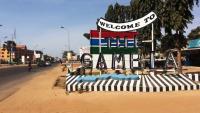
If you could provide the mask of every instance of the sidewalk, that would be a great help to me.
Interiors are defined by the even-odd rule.
[[[62,73],[60,67],[56,67],[51,70],[42,72],[41,75],[38,76],[34,78],[29,82],[24,84],[24,87],[19,90],[14,94],[0,103],[0,113],[41,113],[39,112],[48,113],[43,111],[44,110],[52,109],[51,108],[53,106],[51,106],[55,100],[63,96],[67,96],[65,94],[65,90],[63,89],[58,89],[54,90],[53,87],[54,83],[58,76],[59,76],[65,73]],[[51,107],[47,108],[48,106],[49,104]]]
[[[14,65],[6,64],[0,64],[0,69],[8,68],[15,67],[23,66],[27,66],[27,64]]]
[[[27,67],[29,65],[27,64],[23,64],[15,65],[17,64],[12,65],[8,64],[0,64],[0,69],[4,69],[18,67]],[[32,64],[32,66],[36,66],[36,64]]]
[[[199,101],[200,99],[200,91],[182,91],[178,92],[156,93],[144,93],[122,92],[88,92],[80,94],[76,93],[71,93],[68,95],[65,94],[65,89],[55,88],[53,86],[58,76],[66,74],[65,72],[61,72],[61,67],[57,66],[49,71],[44,71],[38,76],[34,78],[28,82],[24,84],[24,87],[19,90],[8,98],[0,103],[0,113],[134,113],[132,112],[141,113],[195,113],[199,111],[200,105]]]

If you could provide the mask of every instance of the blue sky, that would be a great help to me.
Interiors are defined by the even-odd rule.
[[[117,2],[125,5],[129,4],[130,0],[0,0],[0,22],[3,26],[0,29],[0,36],[1,40],[6,40],[1,37],[8,36],[8,39],[11,39],[14,30],[16,27],[17,35],[16,42],[22,44],[26,44],[29,49],[35,49],[44,50],[44,52],[54,56],[61,56],[62,51],[66,49],[65,45],[67,44],[67,33],[69,30],[70,36],[71,48],[77,52],[81,46],[89,45],[89,41],[83,38],[83,33],[88,32],[92,29],[96,29],[96,19],[100,17],[104,16],[105,13],[109,4],[113,4]],[[189,24],[189,27],[186,34],[192,29],[196,27],[196,26],[200,26],[200,8],[195,7],[194,12],[195,18],[193,24]],[[65,26],[66,29],[60,29],[60,26]]]

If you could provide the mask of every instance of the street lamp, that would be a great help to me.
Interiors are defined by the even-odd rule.
[[[1,47],[1,38],[0,40],[0,51],[1,53],[2,48]],[[1,64],[2,56],[0,53],[0,64]],[[0,24],[0,28],[2,26],[4,26]]]
[[[70,52],[70,33],[68,29],[67,29],[63,26],[59,27],[62,29],[66,29],[67,30],[67,34],[68,44],[65,45],[68,45],[68,49]]]

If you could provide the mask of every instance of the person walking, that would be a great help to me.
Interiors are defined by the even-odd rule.
[[[62,64],[62,60],[60,58],[59,60],[60,64]]]

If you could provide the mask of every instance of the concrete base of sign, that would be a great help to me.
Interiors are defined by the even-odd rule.
[[[199,82],[200,82],[200,73],[195,72],[193,73],[189,73],[187,74],[188,78],[189,78],[194,81]]]
[[[199,90],[200,88],[200,83],[198,83],[190,79],[189,74],[185,74],[171,75],[161,74],[163,75],[154,74],[156,75],[139,75],[140,80],[116,80],[112,79],[102,80],[98,80],[95,82],[82,82],[80,83],[76,81],[80,76],[67,76],[66,85],[66,91],[72,92],[75,91],[83,90],[90,91],[122,91],[141,92],[160,92],[173,91],[177,91],[182,90],[180,91],[187,90]]]
[[[150,71],[149,74],[153,76],[155,75],[155,71]]]

